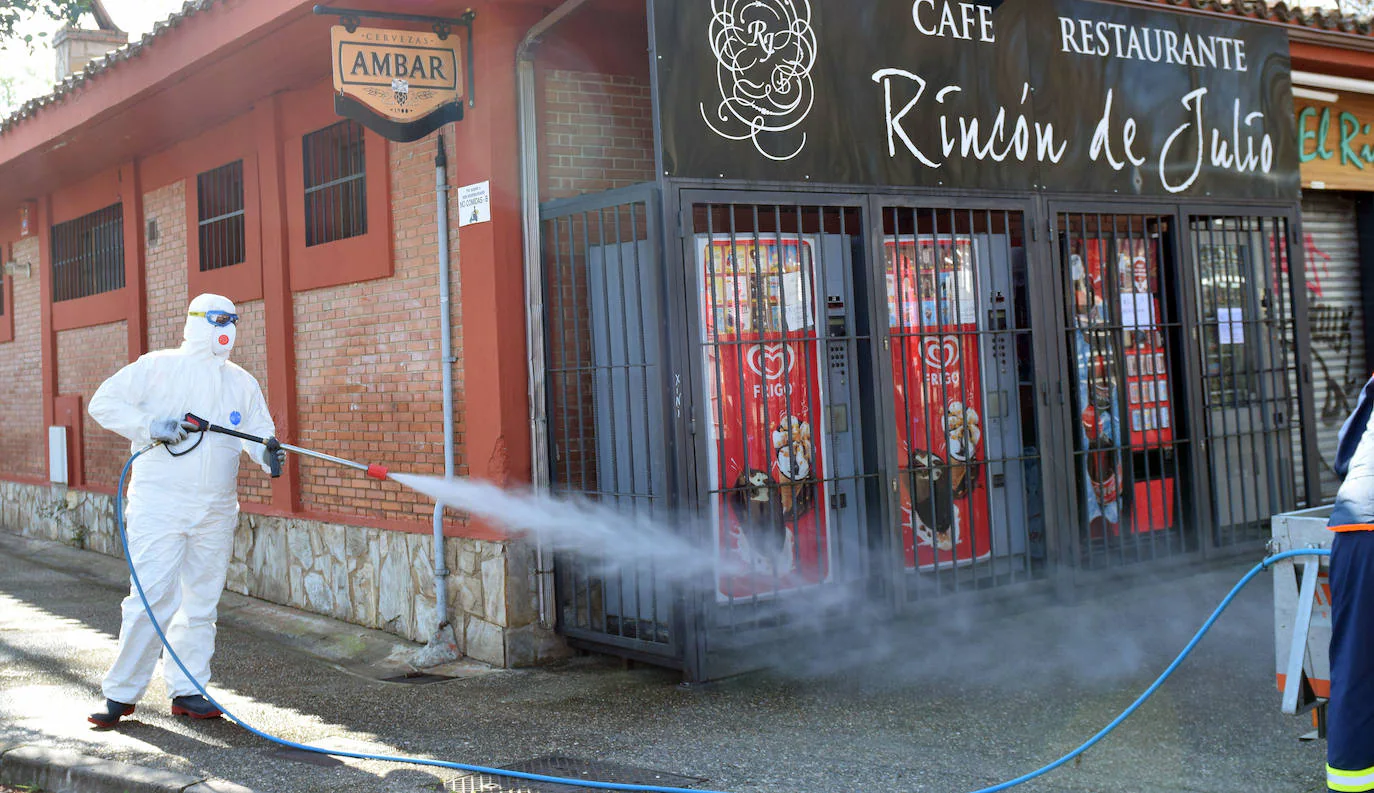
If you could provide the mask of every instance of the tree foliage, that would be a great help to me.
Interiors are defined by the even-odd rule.
[[[1366,19],[1374,15],[1374,0],[1334,0],[1337,8],[1342,14],[1362,19]]]
[[[0,49],[20,42],[26,46],[31,46],[35,37],[47,36],[46,32],[39,32],[35,34],[20,34],[18,29],[23,21],[32,18],[49,19],[69,24],[75,24],[81,14],[90,8],[90,0],[1,0],[0,5]]]

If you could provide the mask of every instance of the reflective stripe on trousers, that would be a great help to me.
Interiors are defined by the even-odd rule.
[[[1327,764],[1327,777],[1329,790],[1344,793],[1365,793],[1369,791],[1374,791],[1374,766],[1357,771],[1347,771],[1336,769]]]

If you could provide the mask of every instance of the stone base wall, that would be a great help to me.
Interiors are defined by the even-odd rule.
[[[395,634],[417,642],[427,642],[435,634],[435,600],[431,535],[242,513],[237,528],[226,588],[232,591]],[[532,666],[568,654],[560,639],[537,624],[537,594],[533,552],[523,543],[447,538],[445,548],[449,598],[448,615],[458,649],[471,658],[500,667]],[[114,497],[97,493],[0,481],[0,530],[122,558],[123,554],[114,517]]]

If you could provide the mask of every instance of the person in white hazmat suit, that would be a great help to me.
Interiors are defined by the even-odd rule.
[[[190,673],[203,684],[208,683],[216,630],[217,607],[225,582],[238,515],[237,484],[240,452],[249,453],[267,470],[273,454],[283,461],[285,452],[218,433],[193,433],[195,426],[183,420],[188,412],[215,424],[266,439],[274,436],[274,425],[256,378],[228,359],[235,343],[238,317],[233,302],[218,295],[202,294],[190,301],[181,347],[147,353],[103,382],[89,403],[89,413],[100,425],[129,439],[135,451],[157,441],[164,445],[150,450],[134,462],[125,515],[131,559],[159,623]],[[88,721],[102,728],[112,727],[132,712],[150,683],[162,646],[133,586],[123,602],[118,657],[102,682],[106,710],[91,715]],[[173,714],[203,719],[216,718],[222,714],[198,691],[169,657],[162,664]]]

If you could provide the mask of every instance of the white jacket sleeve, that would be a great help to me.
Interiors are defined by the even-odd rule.
[[[137,444],[151,443],[149,434],[150,424],[156,417],[141,409],[149,379],[144,359],[140,358],[122,368],[100,385],[89,404],[88,412],[93,419],[103,427],[124,437]]]
[[[245,373],[242,387],[252,392],[247,395],[248,408],[243,427],[245,433],[264,438],[275,436],[275,426],[261,389],[255,378]],[[271,469],[262,463],[263,444],[243,440],[242,445],[245,453],[263,468],[265,473]]]

